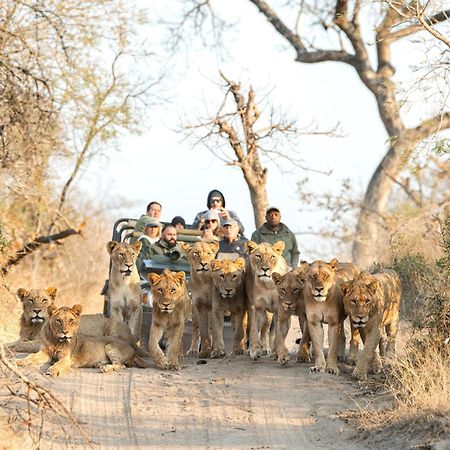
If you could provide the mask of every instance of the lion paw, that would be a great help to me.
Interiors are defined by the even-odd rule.
[[[168,362],[166,358],[161,358],[154,361],[157,368],[163,370],[167,369],[168,367]]]
[[[311,372],[309,373],[320,373],[325,371],[325,368],[320,366],[312,366],[314,367],[310,367],[309,371]]]
[[[100,365],[99,368],[100,372],[105,373],[110,373],[126,367],[122,364],[102,364],[104,365]]]
[[[334,375],[339,375],[340,371],[337,367],[326,367],[326,372]]]
[[[309,354],[307,353],[298,353],[297,356],[297,362],[300,363],[307,363],[311,362],[311,358]]]
[[[187,356],[198,356],[199,353],[198,350],[190,348],[186,353]]]
[[[233,351],[233,355],[242,355],[247,353],[245,352],[247,352],[245,348],[241,347],[237,348],[236,347]]]
[[[211,358],[213,359],[225,357],[226,353],[224,350],[220,349],[216,349],[211,352]]]
[[[46,370],[45,375],[47,375],[51,376],[56,377],[62,374],[63,372],[60,368],[53,366],[51,366]]]
[[[199,358],[203,359],[206,358],[210,358],[211,356],[211,349],[209,348],[204,350],[203,350],[199,352]]]
[[[263,353],[262,349],[257,347],[258,348],[252,349],[250,351],[250,356],[253,360],[257,361],[263,354]]]
[[[351,365],[355,365],[356,363],[356,358],[350,355],[346,358],[346,361],[345,359],[346,364]]]
[[[361,381],[366,381],[367,379],[367,373],[357,368],[355,368],[352,374],[354,377]]]
[[[278,354],[277,363],[280,365],[287,365],[290,359],[288,354],[280,354],[279,356]]]
[[[181,367],[179,362],[178,361],[176,362],[171,362],[167,364],[167,369],[171,370],[176,371],[180,370]]]
[[[19,367],[23,367],[30,366],[31,364],[31,362],[25,357],[26,358],[18,359],[16,361],[16,365]]]

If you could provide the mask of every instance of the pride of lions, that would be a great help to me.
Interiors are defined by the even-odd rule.
[[[219,358],[226,355],[223,333],[225,314],[229,314],[234,333],[233,354],[247,354],[256,361],[263,355],[271,355],[281,365],[286,365],[291,357],[285,343],[292,315],[298,318],[302,335],[296,357],[297,362],[309,363],[314,355],[314,362],[309,371],[339,374],[338,360],[356,365],[352,375],[364,381],[369,371],[376,373],[382,369],[382,359],[393,353],[398,328],[401,287],[399,278],[393,270],[381,269],[374,273],[360,270],[351,263],[342,263],[335,259],[328,261],[301,262],[299,267],[290,269],[283,257],[284,243],[280,241],[274,244],[246,242],[247,257],[217,259],[218,243],[200,241],[185,249],[191,268],[189,286],[184,272],[172,272],[166,269],[160,274],[148,274],[153,300],[152,324],[150,331],[149,354],[138,347],[142,315],[141,289],[136,264],[141,242],[130,244],[111,241],[106,245],[111,258],[110,282],[108,295],[111,306],[111,318],[100,315],[82,315],[82,305],[57,308],[54,303],[58,289],[51,287],[41,290],[18,289],[17,294],[23,305],[19,340],[8,345],[10,349],[31,354],[16,361],[19,366],[50,364],[46,373],[57,377],[75,367],[98,367],[104,373],[126,367],[151,367],[144,357],[149,355],[158,369],[179,370],[182,354],[182,342],[185,323],[191,316],[193,326],[192,341],[188,354],[197,354],[202,358]],[[351,329],[350,347],[347,356],[344,321],[349,316]],[[324,355],[324,323],[328,325],[328,354]],[[364,347],[359,351],[360,339]]]

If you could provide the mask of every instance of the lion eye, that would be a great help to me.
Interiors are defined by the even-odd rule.
[[[232,278],[234,281],[237,277],[237,275],[233,275]]]
[[[29,299],[28,302],[29,304],[33,304],[34,302],[34,300],[33,299]]]
[[[45,304],[49,301],[47,299],[43,299],[42,302],[44,304]]]
[[[220,278],[222,279],[226,278],[224,276],[224,274],[220,274]]]
[[[370,299],[366,299],[365,302],[366,306],[367,305],[372,301]]]
[[[299,293],[299,289],[298,288],[294,288],[296,289],[293,289],[293,294],[298,294]]]
[[[163,292],[162,288],[158,288],[157,291],[158,293],[163,294]]]
[[[323,277],[325,279],[326,279],[330,276],[328,274],[324,274]]]
[[[73,318],[72,320],[71,318],[69,321],[69,324],[73,324],[74,322]]]
[[[285,295],[286,291],[284,288],[281,288],[280,290],[281,294]]]
[[[194,257],[198,258],[199,257],[199,253],[198,252],[194,252],[193,255]]]
[[[261,255],[260,254],[256,254],[255,256],[257,259],[261,259]]]
[[[171,291],[172,294],[176,293],[176,289],[174,288],[172,288]]]
[[[351,304],[354,305],[358,304],[357,303],[355,300],[351,300]]]
[[[61,319],[56,319],[56,322],[61,325],[63,324],[61,323],[63,323]]]

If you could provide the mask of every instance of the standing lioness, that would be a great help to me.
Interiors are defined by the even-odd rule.
[[[142,315],[141,293],[140,278],[136,265],[136,261],[142,245],[142,241],[137,241],[132,244],[122,242],[111,241],[106,245],[111,258],[111,268],[108,291],[109,298],[112,316],[122,320],[127,323],[136,342],[140,339]]]

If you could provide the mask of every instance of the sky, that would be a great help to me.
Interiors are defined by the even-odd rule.
[[[198,48],[189,50],[189,55],[174,59],[170,80],[165,83],[166,93],[171,102],[154,107],[146,119],[149,130],[140,136],[123,136],[120,142],[120,151],[93,161],[81,178],[81,187],[92,195],[111,200],[119,196],[127,200],[125,204],[111,211],[111,219],[125,216],[138,218],[143,213],[148,202],[155,200],[163,204],[162,219],[169,222],[175,214],[183,216],[187,223],[191,223],[197,212],[206,209],[206,196],[211,189],[218,189],[225,195],[227,208],[237,213],[245,227],[245,233],[248,239],[255,228],[249,193],[241,172],[237,168],[226,166],[204,147],[192,147],[177,130],[184,116],[194,120],[205,115],[207,109],[214,110],[219,107],[223,95],[217,88],[220,69],[230,78],[247,86],[251,83],[255,91],[268,94],[272,102],[298,119],[299,126],[306,126],[315,121],[320,129],[332,128],[338,121],[343,132],[343,137],[305,136],[298,141],[298,149],[306,165],[321,172],[332,172],[328,176],[295,168],[289,173],[280,173],[273,164],[268,164],[268,181],[267,188],[269,203],[281,209],[282,220],[297,236],[302,258],[309,259],[339,257],[335,248],[304,232],[317,230],[320,222],[324,220],[324,213],[311,211],[308,205],[300,205],[297,184],[299,180],[308,176],[316,193],[335,189],[342,179],[350,177],[362,193],[386,151],[386,135],[378,115],[374,98],[362,84],[352,68],[336,63],[325,63],[310,65],[295,63],[293,51],[282,49],[282,43],[262,18],[255,21],[254,11],[243,7],[240,13],[242,26],[238,27],[227,41],[229,60],[221,63],[212,52]],[[401,52],[402,48],[394,48],[394,52]],[[258,35],[258,46],[253,40]]]

